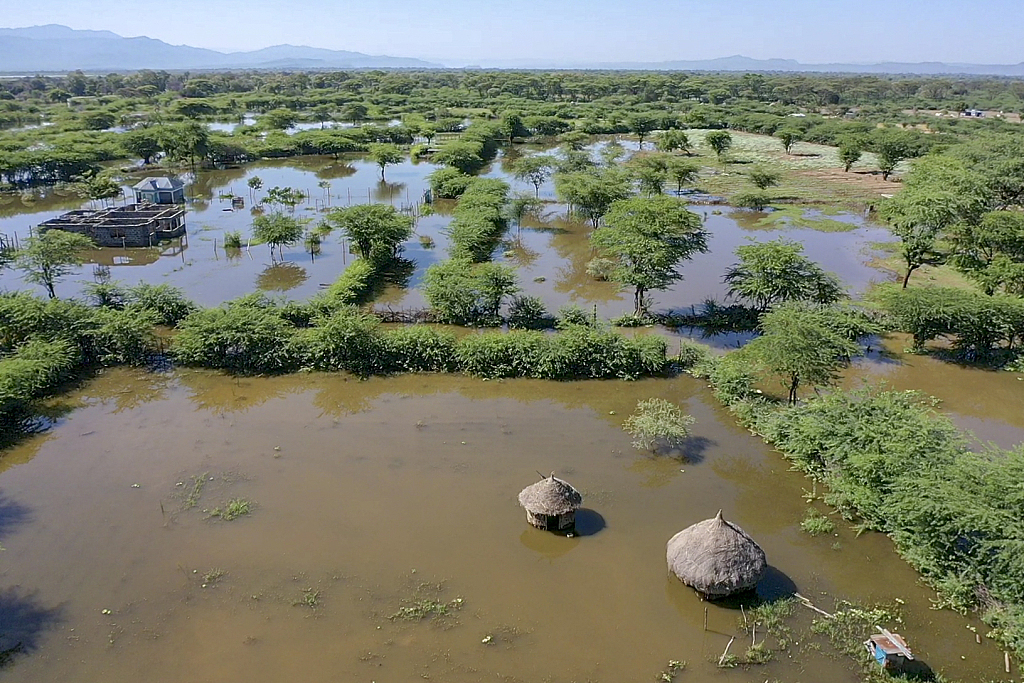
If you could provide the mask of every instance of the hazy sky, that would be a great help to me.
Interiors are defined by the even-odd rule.
[[[982,63],[1016,63],[1024,61],[1024,0],[373,0],[357,2],[342,0],[174,0],[142,3],[122,0],[1,0],[0,24],[11,27],[56,23],[82,29],[107,29],[126,36],[146,35],[174,43],[224,50],[247,50],[283,43],[457,62],[531,58],[567,61],[653,61],[709,58],[741,54],[756,58],[789,58],[807,62],[940,61]]]

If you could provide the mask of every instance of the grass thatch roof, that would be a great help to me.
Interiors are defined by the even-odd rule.
[[[535,514],[550,515],[559,515],[576,510],[582,505],[582,496],[576,489],[566,482],[555,477],[553,472],[549,477],[544,478],[540,481],[527,487],[519,494],[518,499],[521,505],[529,511]]]
[[[755,541],[738,526],[725,520],[720,510],[716,517],[693,525],[673,536],[667,544],[667,558],[669,569],[682,581],[704,595],[711,597],[724,597],[731,594],[754,588],[767,570],[767,563],[765,554]]]

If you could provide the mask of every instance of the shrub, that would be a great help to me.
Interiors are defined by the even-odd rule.
[[[664,399],[653,398],[638,402],[635,413],[627,418],[622,428],[633,437],[633,447],[643,450],[656,450],[656,446],[663,445],[673,449],[681,446],[690,435],[689,427],[696,422],[692,416],[684,414],[679,407]]]
[[[95,327],[88,332],[91,355],[95,360],[105,365],[127,364],[132,365],[142,365],[146,363],[155,345],[156,338],[152,328],[156,323],[156,317],[154,313],[129,310],[98,309],[94,318]]]
[[[224,233],[224,247],[227,249],[240,249],[242,246],[242,237],[240,231],[229,231]]]
[[[128,294],[121,284],[108,282],[96,282],[85,285],[84,290],[88,301],[92,306],[120,310],[124,308],[128,297]]]
[[[379,319],[354,307],[344,306],[334,311],[329,318],[319,320],[304,339],[305,361],[308,366],[318,370],[328,371],[343,370],[362,376],[382,373],[386,370],[384,347],[379,334]]]
[[[831,534],[835,529],[835,525],[831,519],[810,507],[800,525],[802,530],[813,536],[827,534]]]
[[[432,195],[436,198],[443,199],[455,199],[462,195],[474,178],[454,168],[441,168],[431,173],[428,177]]]
[[[161,324],[173,327],[197,309],[196,305],[186,298],[182,290],[167,284],[154,285],[143,283],[129,289],[127,293],[127,299],[132,309],[154,314],[155,318],[155,324]]]
[[[733,196],[732,203],[735,207],[749,209],[755,211],[762,211],[770,205],[771,201],[770,197],[766,194],[762,192],[744,192]]]
[[[514,329],[542,329],[550,326],[551,319],[543,302],[538,296],[513,296],[509,303],[508,326]]]
[[[456,339],[454,335],[428,326],[412,325],[384,332],[382,341],[386,356],[388,369],[397,372],[448,372],[456,370]]]
[[[559,309],[557,315],[556,328],[561,329],[565,329],[571,326],[578,326],[593,327],[596,325],[595,314],[589,313],[576,305],[568,305]]]
[[[184,365],[221,369],[243,374],[278,373],[295,369],[297,365],[295,342],[296,328],[284,320],[274,306],[266,306],[254,299],[218,308],[201,310],[191,314],[179,324],[179,333],[175,338],[172,348],[175,358]]]
[[[492,332],[468,335],[460,339],[456,347],[456,355],[459,367],[466,373],[491,378],[508,377],[536,377],[539,363],[548,346],[547,339],[543,333],[532,331],[512,331],[508,333]]]
[[[31,400],[50,390],[56,385],[70,376],[80,361],[79,351],[75,345],[65,340],[51,341],[36,340],[25,343],[9,356],[0,359],[0,415],[16,409],[22,408]]]

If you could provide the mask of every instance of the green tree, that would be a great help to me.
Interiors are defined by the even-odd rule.
[[[843,165],[845,172],[849,172],[853,165],[859,161],[863,153],[862,145],[858,141],[850,140],[845,140],[840,143],[838,150],[839,158]]]
[[[510,146],[516,137],[529,137],[529,131],[525,126],[521,115],[516,112],[505,112],[502,116],[500,124],[500,131],[507,142]]]
[[[382,263],[395,258],[401,252],[402,244],[412,236],[413,219],[397,211],[391,205],[377,204],[363,204],[332,211],[328,216],[329,223],[334,227],[340,228],[348,239],[353,243],[361,256],[375,263]]]
[[[606,226],[596,229],[591,237],[592,244],[604,255],[616,262],[611,279],[634,288],[634,314],[638,316],[647,315],[650,304],[648,292],[664,289],[683,277],[678,269],[680,262],[691,259],[694,254],[707,252],[707,234],[703,231],[700,217],[687,210],[685,202],[672,197],[661,195],[649,198],[633,198],[616,201],[610,208],[606,220]]]
[[[781,174],[773,169],[762,167],[756,167],[747,174],[753,184],[760,190],[766,190],[770,187],[778,185],[781,179]]]
[[[518,180],[532,184],[535,188],[535,196],[539,197],[539,187],[551,176],[554,160],[545,155],[532,155],[519,158],[512,165],[511,170],[514,177]]]
[[[424,281],[424,295],[440,322],[468,325],[500,325],[500,310],[505,299],[519,292],[515,270],[507,266],[490,262],[475,264],[469,259],[453,258],[428,267]]]
[[[125,132],[119,138],[121,145],[128,154],[141,158],[144,164],[149,164],[154,156],[162,150],[159,132],[152,128],[141,128]]]
[[[325,129],[325,123],[334,121],[333,112],[333,107],[327,103],[314,108],[313,113],[317,121],[321,123],[321,130]]]
[[[771,199],[765,192],[757,191],[743,192],[737,194],[732,197],[731,202],[735,207],[749,209],[755,211],[762,211],[770,205]]]
[[[800,138],[800,132],[792,129],[783,129],[776,132],[775,135],[782,143],[786,154],[790,154],[793,146]]]
[[[252,176],[247,181],[247,185],[250,191],[251,201],[255,202],[256,193],[263,187],[263,180],[258,176]]]
[[[896,130],[884,130],[874,142],[874,150],[878,159],[879,168],[883,176],[883,180],[887,180],[899,163],[908,158],[916,156],[916,149],[913,141],[906,131]]]
[[[973,224],[979,220],[986,206],[985,185],[959,162],[948,158],[936,157],[920,161],[907,178],[901,191],[881,207],[881,215],[889,224],[889,229],[900,241],[899,253],[907,269],[902,284],[905,289],[913,272],[924,265],[938,265],[944,258],[938,247],[938,241],[945,231],[959,223]]]
[[[165,126],[162,132],[161,145],[172,159],[179,160],[188,160],[191,170],[195,172],[197,160],[205,158],[209,151],[210,145],[210,138],[208,128],[197,122],[192,121],[176,126]]]
[[[837,381],[839,372],[859,350],[857,345],[829,326],[826,321],[829,312],[793,302],[778,306],[760,319],[761,335],[747,344],[741,351],[741,355],[752,359],[769,373],[782,378],[783,384],[788,390],[788,400],[791,405],[796,405],[798,388],[802,385],[817,386],[829,386]]]
[[[85,199],[96,200],[106,200],[121,196],[121,185],[107,174],[101,173],[88,173],[76,177],[73,187],[77,194]]]
[[[984,214],[978,223],[960,222],[952,226],[947,237],[951,252],[949,261],[958,270],[977,283],[987,295],[992,295],[1000,288],[1011,294],[1024,295],[1024,215],[1016,211],[992,211]]]
[[[639,147],[642,151],[645,137],[650,133],[656,130],[658,126],[658,119],[649,114],[641,113],[637,113],[627,117],[627,124],[629,128],[639,139]]]
[[[379,166],[381,183],[385,181],[385,166],[399,163],[405,158],[400,148],[396,145],[388,143],[382,143],[380,144],[370,144],[367,157]]]
[[[657,149],[664,152],[682,151],[689,155],[691,148],[691,143],[685,131],[678,129],[671,129],[661,132],[658,136],[656,142]]]
[[[714,130],[706,133],[705,140],[708,145],[716,154],[719,160],[723,159],[723,155],[732,147],[733,140],[731,134],[725,130]]]
[[[558,136],[557,140],[566,147],[574,151],[579,151],[583,150],[590,138],[585,132],[575,131],[568,131]]]
[[[345,105],[340,112],[340,118],[345,121],[356,123],[366,119],[368,112],[368,108],[364,104],[357,102],[353,102]]]
[[[270,246],[272,258],[276,246],[283,257],[283,246],[297,243],[303,237],[303,224],[296,218],[277,212],[256,216],[252,223],[253,235],[258,241],[266,243]]]
[[[271,130],[285,130],[294,126],[298,119],[297,113],[289,109],[279,108],[267,112],[260,118],[259,123],[265,128]]]
[[[443,144],[438,151],[434,153],[432,160],[436,163],[454,168],[466,174],[470,174],[478,170],[484,165],[483,152],[483,146],[479,141],[453,140]]]
[[[13,260],[14,266],[25,273],[24,277],[26,281],[44,286],[51,299],[56,298],[55,284],[83,263],[82,251],[96,246],[89,238],[80,234],[54,229],[25,239],[22,248],[15,252]]]
[[[773,241],[743,245],[736,250],[739,261],[728,268],[723,280],[729,287],[728,296],[749,302],[762,313],[778,303],[789,301],[808,301],[823,305],[830,305],[840,300],[845,294],[837,277],[826,272],[803,254],[803,247],[800,243],[779,238]]]
[[[570,208],[570,212],[590,220],[596,228],[599,224],[602,218],[614,202],[624,199],[630,195],[628,177],[616,169],[609,169],[600,174],[590,172],[558,173],[554,176],[556,192],[560,200],[566,203]]]
[[[699,175],[699,166],[691,161],[681,158],[672,158],[668,163],[667,172],[670,179],[676,183],[677,190],[677,194],[681,194],[683,190],[684,185],[695,183],[698,179]]]
[[[664,153],[648,154],[634,156],[629,162],[627,168],[633,178],[638,181],[641,192],[649,196],[661,194],[668,175],[668,165],[671,157]]]

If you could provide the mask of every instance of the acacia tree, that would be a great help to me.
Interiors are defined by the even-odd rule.
[[[160,152],[162,148],[158,132],[152,128],[140,128],[134,130],[130,130],[119,136],[119,141],[126,152],[143,160],[144,165],[148,165],[154,156]]]
[[[844,167],[844,172],[849,172],[853,165],[859,161],[863,153],[862,145],[858,141],[847,140],[840,143],[838,150],[839,158]]]
[[[380,176],[381,182],[385,182],[385,167],[389,165],[400,163],[404,158],[400,148],[396,145],[388,143],[370,144],[367,157],[380,167]]]
[[[659,134],[656,141],[656,146],[658,150],[665,152],[684,151],[687,155],[690,153],[691,145],[690,141],[685,131],[678,129],[670,129]]]
[[[641,192],[649,196],[661,194],[667,178],[669,157],[663,153],[658,154],[638,155],[629,160],[628,169],[630,173],[639,183]]]
[[[639,113],[631,115],[627,119],[627,124],[632,132],[638,136],[639,142],[639,147],[642,151],[644,139],[648,134],[657,129],[658,123],[657,119],[649,114]]]
[[[44,286],[50,298],[56,298],[55,284],[83,263],[82,251],[95,246],[89,238],[80,234],[54,229],[25,239],[23,247],[14,253],[13,260],[14,266],[25,273],[24,277],[26,281]]]
[[[247,185],[250,191],[250,195],[251,201],[255,203],[256,192],[263,187],[263,180],[258,176],[252,176],[247,181]]]
[[[743,245],[735,250],[740,261],[728,268],[723,280],[729,287],[728,296],[750,302],[758,311],[764,312],[774,305],[787,301],[808,301],[827,306],[843,298],[844,291],[837,277],[825,271],[803,254],[803,245],[781,238],[773,241]]]
[[[520,158],[513,163],[511,170],[514,177],[518,180],[532,184],[535,188],[535,196],[539,198],[539,187],[551,176],[554,160],[550,157],[543,155],[534,155]]]
[[[685,159],[679,158],[672,158],[668,163],[667,172],[669,177],[676,183],[677,189],[677,194],[681,194],[683,190],[683,186],[689,184],[696,182],[699,176],[699,166]]]
[[[781,177],[780,173],[772,169],[760,167],[756,167],[749,172],[748,176],[753,184],[762,191],[779,184]]]
[[[954,160],[937,157],[920,161],[905,182],[903,190],[882,206],[881,215],[889,224],[889,231],[900,240],[899,253],[907,269],[901,286],[905,289],[913,272],[924,265],[936,265],[944,260],[938,248],[938,240],[946,230],[959,223],[974,224],[979,220],[986,206],[986,195],[984,185],[960,163]]]
[[[256,216],[253,220],[253,234],[256,239],[266,243],[270,246],[272,259],[274,258],[274,252],[275,246],[283,259],[283,246],[297,243],[303,237],[303,223],[294,217],[278,212]]]
[[[752,359],[772,375],[781,377],[788,392],[788,400],[791,405],[796,405],[798,388],[802,385],[827,386],[838,380],[838,370],[846,365],[859,350],[857,345],[828,325],[825,317],[829,312],[792,302],[779,306],[762,316],[759,326],[762,334],[744,347],[739,353]]]
[[[783,129],[776,132],[775,135],[782,143],[786,154],[790,154],[793,146],[800,138],[800,132],[789,129]]]
[[[402,245],[412,234],[413,221],[411,217],[400,213],[393,206],[381,204],[363,204],[332,211],[328,217],[329,224],[342,230],[347,238],[354,244],[362,257],[376,263],[383,263],[398,256]]]
[[[957,269],[979,285],[987,295],[992,295],[1001,287],[1008,293],[1020,295],[1024,293],[1024,215],[1016,211],[993,211],[985,214],[977,224],[962,222],[953,226],[947,237],[951,250],[949,261]]]
[[[650,303],[647,292],[664,289],[683,277],[678,269],[679,263],[707,250],[707,234],[703,231],[700,217],[687,210],[685,202],[669,196],[661,195],[649,198],[636,197],[617,201],[612,205],[606,217],[606,226],[597,229],[591,236],[592,245],[616,263],[609,279],[634,288],[634,315],[641,316],[648,314]]]
[[[599,224],[602,218],[614,202],[628,197],[630,193],[628,178],[621,172],[616,169],[607,169],[600,174],[592,172],[559,173],[554,176],[556,192],[559,198],[569,206],[570,212],[590,220],[596,228]]]
[[[521,115],[515,112],[505,112],[502,116],[500,124],[500,131],[510,146],[516,137],[525,137],[529,136],[529,131],[524,124]]]
[[[705,137],[706,142],[716,154],[720,161],[723,156],[731,147],[733,142],[731,134],[725,130],[714,130],[707,133]]]

